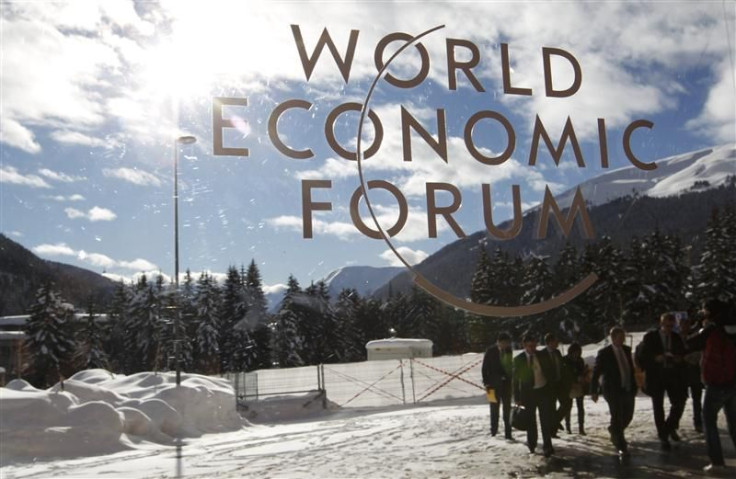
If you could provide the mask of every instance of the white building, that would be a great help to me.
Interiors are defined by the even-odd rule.
[[[426,339],[391,338],[387,339],[375,340],[366,343],[367,360],[403,359],[432,357],[432,353],[433,341]]]

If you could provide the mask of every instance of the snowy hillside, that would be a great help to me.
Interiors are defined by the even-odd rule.
[[[579,184],[586,201],[593,205],[600,205],[630,194],[635,191],[641,196],[664,197],[699,189],[713,188],[724,184],[728,176],[736,175],[736,145],[725,145],[683,154],[655,161],[657,168],[648,172],[632,166],[614,170]],[[558,204],[569,205],[577,187],[575,187],[557,196]]]
[[[379,267],[357,266],[348,266],[334,271],[327,276],[324,280],[328,287],[331,298],[336,299],[339,294],[344,288],[355,288],[361,297],[369,296],[380,287],[386,283],[397,274],[405,269],[401,267]]]

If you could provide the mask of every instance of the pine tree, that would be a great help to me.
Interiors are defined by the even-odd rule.
[[[440,304],[435,298],[416,286],[412,286],[407,313],[407,319],[409,326],[410,337],[431,339],[435,343],[438,338],[438,321]]]
[[[699,265],[693,271],[694,280],[691,288],[697,301],[705,301],[709,299],[719,299],[726,302],[736,302],[736,248],[732,245],[736,244],[736,210],[729,208],[722,213],[714,209],[708,222],[705,233],[706,239]]]
[[[97,368],[106,369],[109,367],[109,363],[108,356],[104,348],[104,333],[96,315],[94,302],[90,299],[87,310],[87,315],[82,328],[77,335],[79,339],[76,351],[74,355],[74,364],[80,369],[93,369]]]
[[[195,317],[194,321],[195,327],[194,340],[195,369],[205,374],[217,374],[220,370],[220,353],[219,348],[220,320],[218,314],[220,310],[219,293],[215,279],[203,272],[198,280],[194,300]]]
[[[490,261],[486,252],[484,245],[480,243],[479,248],[479,257],[471,283],[471,290],[470,294],[472,302],[479,304],[491,304],[493,293],[491,283],[491,278],[492,274]]]
[[[228,372],[242,371],[247,362],[248,354],[244,349],[252,347],[245,322],[247,308],[243,292],[242,276],[235,267],[231,266],[228,270],[226,279],[223,288],[220,318],[220,348],[221,370]]]
[[[128,293],[128,289],[122,281],[116,285],[112,300],[108,311],[107,332],[104,350],[108,352],[109,358],[109,366],[112,372],[121,372],[125,371],[126,364],[129,360],[128,356],[129,352],[125,345],[127,332],[125,327],[127,307],[129,300]]]
[[[578,341],[599,340],[613,324],[622,324],[623,316],[624,287],[628,277],[635,279],[636,273],[626,267],[630,264],[621,249],[614,245],[610,237],[605,236],[596,243],[587,245],[583,254],[581,277],[594,272],[599,279],[582,295],[575,302],[580,305],[585,319],[583,323],[577,323],[580,327]]]
[[[253,341],[253,346],[251,362],[254,369],[261,369],[270,367],[272,361],[271,344],[271,330],[269,326],[271,319],[268,313],[267,307],[267,303],[263,289],[260,272],[254,260],[252,260],[245,274],[244,281],[244,289],[245,299],[247,306],[246,321],[249,327],[249,333]]]
[[[361,309],[361,305],[363,301],[356,290],[351,288],[342,290],[339,295],[334,308],[334,312],[339,329],[338,334],[342,341],[342,345],[341,360],[347,362],[359,361],[364,359],[363,349],[364,350],[365,339],[359,328],[359,313]]]
[[[280,368],[303,366],[305,362],[301,355],[304,348],[304,341],[300,331],[300,325],[301,319],[298,313],[299,311],[298,304],[302,295],[301,289],[297,280],[292,276],[290,276],[287,283],[287,288],[282,305],[275,321],[275,327],[273,345],[274,343],[274,355],[278,363]]]
[[[146,307],[146,301],[150,287],[147,280],[147,276],[144,274],[139,277],[137,282],[130,289],[124,315],[121,317],[124,331],[125,354],[124,373],[130,374],[148,369],[148,365],[140,348],[139,338],[144,334],[142,330],[146,321],[147,316]]]
[[[24,327],[24,331],[26,335],[25,348],[30,353],[29,376],[32,383],[40,387],[47,387],[72,372],[69,363],[76,346],[73,337],[71,322],[74,316],[74,310],[73,306],[65,302],[53,288],[51,284],[46,283],[37,291],[35,303],[30,308],[30,316]]]
[[[583,277],[581,270],[581,264],[577,250],[572,244],[568,242],[560,253],[554,267],[554,277],[555,289],[554,296],[558,295],[577,284]],[[580,323],[584,320],[582,307],[580,301],[572,300],[549,313],[553,318],[552,323],[559,324],[565,340],[578,340],[581,329]]]

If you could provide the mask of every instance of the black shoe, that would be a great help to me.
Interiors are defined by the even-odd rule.
[[[535,447],[528,446],[530,454],[534,454],[535,452]]]
[[[565,430],[565,429],[562,424],[559,424],[558,427],[558,431],[561,431]],[[569,431],[569,428],[568,429]]]
[[[585,436],[587,435],[584,429],[585,428],[580,428],[579,431],[579,435]]]
[[[507,433],[506,435],[505,433],[505,439],[509,441],[513,441],[513,437],[511,433]]]
[[[671,430],[669,436],[673,441],[677,442],[680,442],[681,440],[681,439],[676,430]]]
[[[554,449],[551,447],[547,447],[549,448],[544,448],[543,453],[545,458],[549,458],[550,457],[554,454]]]
[[[672,448],[670,443],[665,437],[664,439],[660,439],[660,445],[662,450],[665,451],[671,451]]]
[[[698,433],[702,433],[703,431],[702,425],[698,424],[695,425],[695,429]]]

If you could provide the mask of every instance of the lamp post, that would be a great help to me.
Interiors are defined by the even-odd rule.
[[[180,145],[188,145],[196,142],[195,136],[182,136],[175,139],[174,164],[174,264],[175,297],[177,304],[174,322],[174,338],[175,352],[176,374],[176,385],[179,386],[181,381],[181,343],[179,331],[180,331],[180,309],[178,308],[179,296],[179,253],[178,200],[178,161]]]

